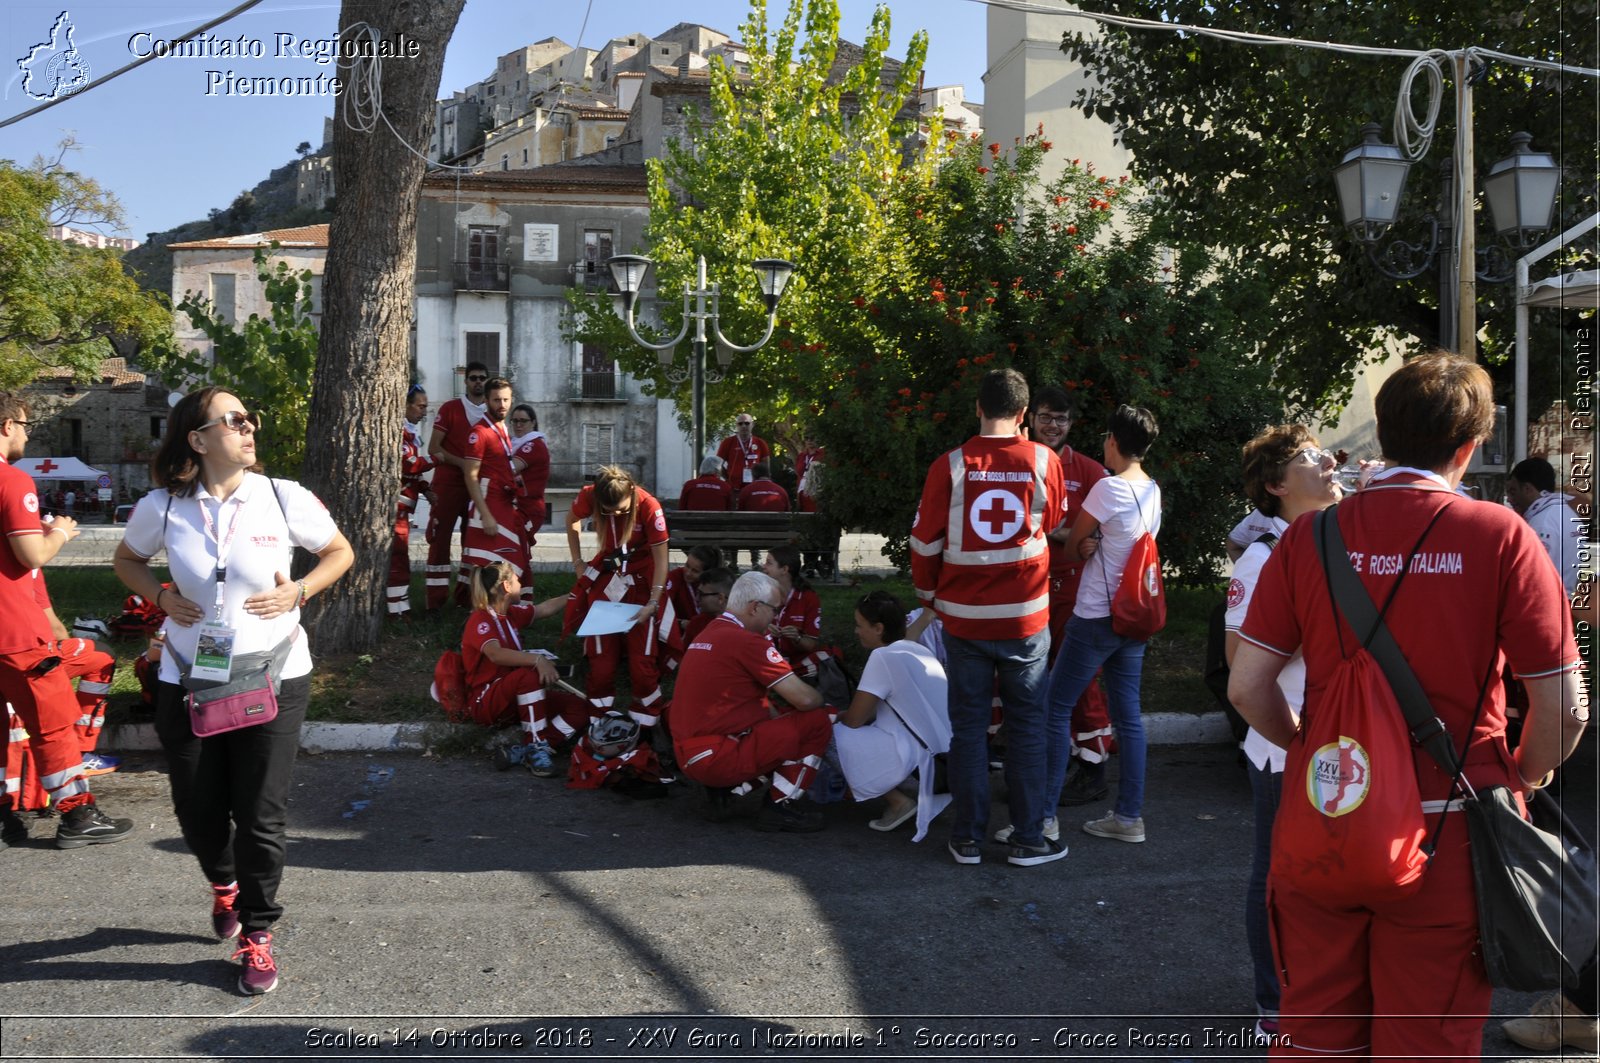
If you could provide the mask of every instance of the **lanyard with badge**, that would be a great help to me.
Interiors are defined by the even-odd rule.
[[[753,436],[750,444],[746,445],[741,441],[740,446],[743,453],[743,462],[742,479],[745,484],[753,483],[753,467],[759,461],[760,455],[759,448]]]
[[[218,537],[216,525],[204,500],[198,500],[206,531],[217,544],[217,558],[215,572],[216,587],[213,618],[199,625],[198,642],[190,675],[194,678],[224,682],[230,680],[236,629],[223,621],[227,563],[237,526],[244,507],[241,501],[235,499],[235,509],[224,539]],[[219,503],[218,518],[222,514]]]

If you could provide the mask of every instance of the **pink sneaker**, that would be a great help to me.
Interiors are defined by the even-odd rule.
[[[234,956],[242,959],[243,969],[238,981],[238,988],[244,995],[260,995],[273,991],[278,984],[277,968],[273,958],[271,944],[271,933],[267,931],[257,931],[240,937],[240,947]]]
[[[239,935],[241,927],[237,907],[238,888],[236,882],[223,886],[212,884],[213,898],[212,918],[214,931],[219,940],[231,940]]]

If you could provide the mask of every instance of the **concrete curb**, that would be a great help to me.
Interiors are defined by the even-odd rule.
[[[301,748],[305,753],[346,752],[418,751],[432,747],[467,730],[458,725],[438,721],[377,724],[310,723],[302,728]],[[1214,744],[1232,743],[1232,736],[1227,720],[1220,711],[1199,715],[1176,713],[1154,713],[1143,718],[1148,743],[1158,745]],[[106,752],[154,751],[161,749],[153,724],[142,723],[106,729],[99,747]]]

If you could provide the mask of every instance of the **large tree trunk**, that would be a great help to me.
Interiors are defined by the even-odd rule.
[[[387,41],[401,34],[418,43],[418,56],[383,58],[380,78],[383,116],[368,133],[349,127],[337,110],[333,142],[336,206],[324,280],[321,337],[309,418],[305,476],[356,550],[351,572],[310,607],[321,647],[337,651],[369,649],[376,643],[383,617],[387,561],[398,494],[404,397],[409,375],[409,332],[413,314],[417,211],[426,162],[405,145],[424,153],[429,141],[445,51],[465,0],[344,0],[339,21],[341,29],[366,21]]]

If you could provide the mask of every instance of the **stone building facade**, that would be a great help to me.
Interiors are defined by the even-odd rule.
[[[169,409],[167,388],[130,367],[124,357],[104,358],[93,381],[77,380],[69,369],[46,369],[23,392],[35,427],[29,434],[24,457],[75,457],[112,477],[113,504],[134,499],[150,487],[148,463],[165,431]],[[77,492],[92,500],[95,485],[76,485]]]
[[[658,414],[658,401],[644,394],[639,383],[620,371],[610,353],[565,339],[566,293],[577,285],[613,290],[606,259],[640,246],[648,211],[644,165],[616,166],[571,162],[532,170],[427,176],[419,209],[415,349],[417,376],[434,406],[463,393],[465,363],[478,360],[513,381],[516,399],[533,405],[552,452],[552,488],[575,488],[602,463],[630,468],[649,488],[669,483],[675,491],[687,462],[681,434],[671,416]]]

